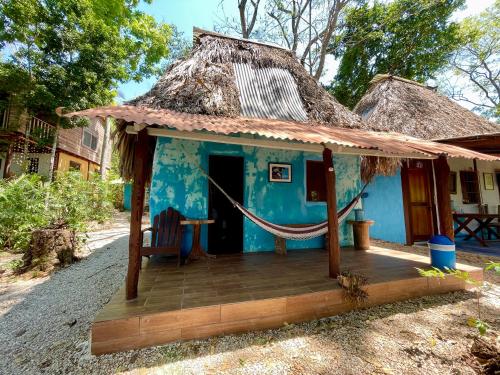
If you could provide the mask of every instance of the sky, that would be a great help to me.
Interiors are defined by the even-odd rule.
[[[221,0],[154,0],[152,4],[141,3],[141,9],[145,12],[154,16],[156,20],[176,25],[179,30],[183,32],[188,39],[192,39],[192,27],[196,26],[204,29],[213,30],[214,26],[218,21],[221,14],[220,4]],[[120,97],[118,101],[129,100],[145,93],[153,86],[158,77],[152,77],[139,82],[130,82],[120,85],[118,89]],[[493,4],[495,0],[467,0],[465,8],[454,15],[454,20],[459,20],[472,15],[477,15],[485,9]],[[327,59],[325,72],[321,80],[324,83],[329,83],[333,79],[337,65],[336,61],[331,57]],[[237,16],[237,0],[226,0],[224,9],[227,17],[233,17]],[[235,5],[230,6],[231,2]]]

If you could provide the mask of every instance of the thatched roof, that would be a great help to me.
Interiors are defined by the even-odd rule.
[[[309,75],[292,52],[277,46],[229,37],[195,28],[195,46],[187,58],[172,65],[149,92],[133,100],[129,104],[157,109],[169,109],[182,112],[230,117],[249,116],[242,111],[241,95],[245,94],[239,91],[235,69],[242,64],[257,71],[264,68],[267,72],[256,76],[265,78],[272,69],[283,71],[293,78],[308,120],[337,127],[354,128],[363,128],[359,117],[340,104],[337,100],[321,87],[315,79]],[[257,82],[256,86],[258,90],[264,90],[267,86],[266,82]],[[275,75],[269,78],[273,82],[281,79]],[[280,96],[286,96],[275,91],[273,100]]]
[[[498,132],[500,131],[500,126],[485,119],[464,108],[450,99],[431,88],[403,78],[387,75],[377,75],[372,81],[369,89],[359,102],[354,109],[370,127],[376,130],[397,132],[423,139],[439,139]]]
[[[171,65],[150,91],[126,104],[143,108],[161,110],[173,110],[177,112],[221,116],[230,118],[249,117],[269,118],[298,121],[307,127],[322,124],[335,127],[352,128],[363,128],[364,126],[359,117],[340,104],[309,75],[292,52],[281,47],[265,43],[248,41],[194,28],[194,46],[189,56]],[[120,153],[120,168],[122,176],[127,179],[132,178],[134,159],[135,137],[126,133],[127,123],[122,120],[117,122],[115,145]]]

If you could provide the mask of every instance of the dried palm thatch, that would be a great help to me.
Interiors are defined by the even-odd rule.
[[[378,175],[387,176],[392,176],[397,173],[398,169],[401,165],[401,159],[397,158],[390,158],[374,156],[363,156],[361,159],[360,171],[361,173],[361,178],[364,183],[368,183],[372,181],[374,177]]]
[[[112,136],[114,140],[113,143],[120,156],[119,165],[120,176],[127,181],[133,180],[134,162],[134,157],[137,135],[129,134],[126,131],[126,127],[133,124],[122,121],[117,121],[116,124],[115,130]],[[149,137],[149,142],[147,149],[149,154],[148,158],[152,163],[156,142],[156,137]],[[145,167],[146,175],[146,181],[149,182],[151,178],[151,164]]]
[[[500,131],[500,127],[464,108],[443,95],[430,88],[413,81],[390,75],[377,75],[372,81],[369,89],[353,110],[373,129],[381,131],[392,131],[424,139],[436,139],[451,138],[461,136],[491,133]]]
[[[156,109],[168,109],[183,112],[231,117],[237,117],[241,115],[240,101],[233,64],[239,63],[248,64],[255,68],[280,68],[289,71],[296,81],[298,91],[309,121],[336,127],[355,128],[365,128],[359,117],[340,104],[309,75],[292,52],[283,48],[237,39],[206,31],[194,29],[195,45],[188,57],[171,65],[150,91],[127,104]],[[116,132],[115,144],[120,153],[122,178],[128,179],[132,178],[133,154],[135,136],[127,134],[125,130],[127,124],[119,123]]]
[[[240,116],[240,103],[235,74],[232,64],[237,63],[248,64],[255,68],[277,68],[288,70],[294,78],[309,120],[337,127],[356,128],[364,128],[359,118],[339,103],[310,76],[291,51],[278,47],[227,37],[222,35],[195,29],[196,44],[189,57],[172,65],[148,93],[131,101],[130,104],[158,109],[169,109],[184,112],[235,117]]]

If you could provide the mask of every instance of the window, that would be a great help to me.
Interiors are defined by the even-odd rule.
[[[312,161],[308,160],[306,163],[306,174],[307,196],[307,201],[316,202],[326,202],[326,183],[324,171],[323,162],[321,161]]]
[[[39,158],[28,158],[28,173],[32,173],[34,174],[38,173],[39,169]]]
[[[73,161],[70,161],[69,165],[69,169],[73,171],[80,171],[81,169],[81,164]]]
[[[457,194],[457,173],[455,172],[450,172],[449,179],[449,186],[450,194]]]
[[[83,131],[83,137],[82,141],[83,145],[92,149],[92,150],[96,150],[97,148],[98,137],[89,131],[85,129]]]
[[[468,204],[479,203],[479,187],[478,180],[476,172],[472,171],[460,171],[460,179],[462,191],[463,203]]]

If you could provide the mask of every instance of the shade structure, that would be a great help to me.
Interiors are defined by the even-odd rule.
[[[104,118],[109,117],[131,124],[132,128],[131,132],[138,131],[145,128],[174,130],[178,133],[213,134],[227,136],[253,135],[260,139],[264,139],[331,148],[336,146],[352,150],[354,154],[358,149],[360,154],[368,154],[381,155],[389,157],[434,158],[444,155],[448,157],[474,159],[491,161],[500,160],[498,157],[484,154],[459,147],[416,138],[392,132],[377,132],[358,129],[335,128],[318,123],[241,117],[227,117],[187,113],[164,109],[154,109],[143,107],[126,105],[93,108],[64,115],[70,117]],[[161,134],[156,130],[156,135]],[[175,136],[176,132],[169,135]]]

